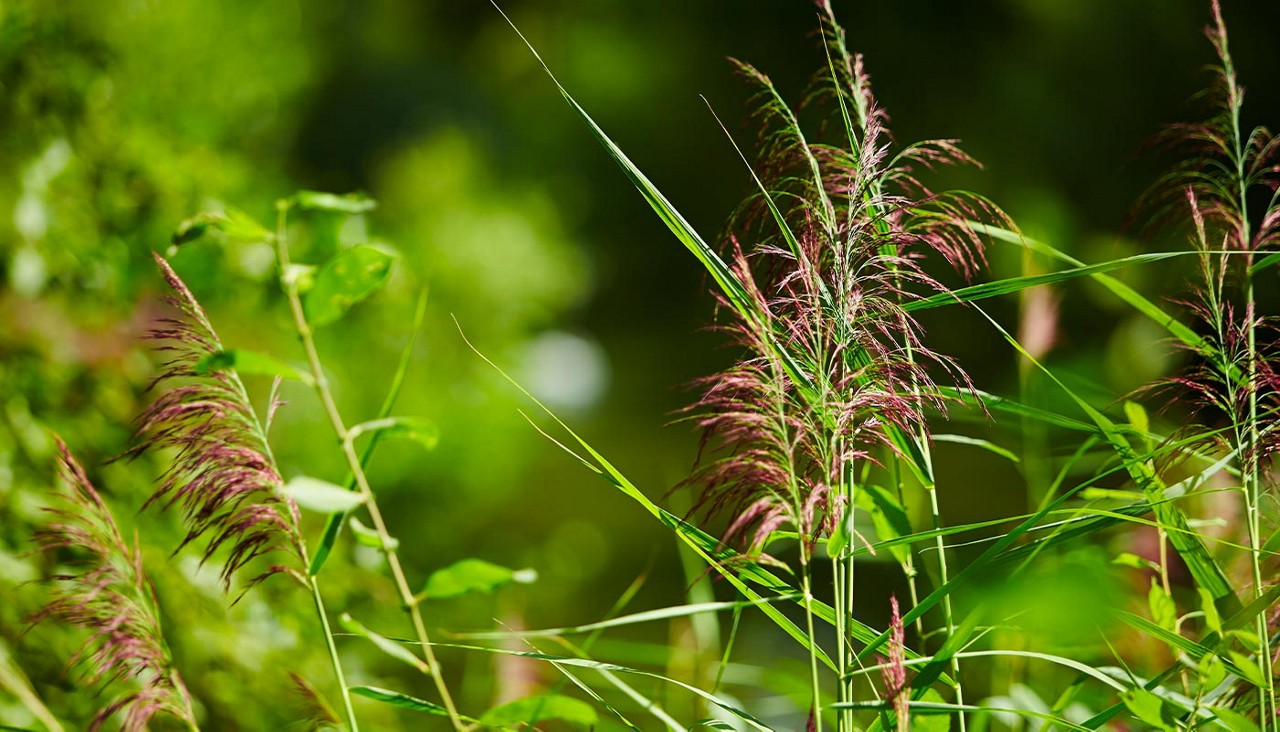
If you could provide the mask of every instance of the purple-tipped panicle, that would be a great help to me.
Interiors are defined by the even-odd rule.
[[[939,369],[966,386],[968,378],[948,359],[932,352],[923,344],[921,328],[904,306],[947,288],[923,269],[926,258],[941,258],[967,279],[984,265],[983,242],[966,222],[970,219],[1007,221],[991,204],[974,196],[933,192],[921,182],[916,169],[972,162],[950,139],[912,145],[895,153],[886,126],[888,117],[876,101],[861,57],[848,53],[827,2],[819,2],[836,75],[827,84],[828,96],[842,100],[851,122],[838,121],[834,129],[847,130],[847,147],[809,143],[768,77],[746,63],[733,62],[748,82],[758,87],[758,117],[762,122],[757,170],[768,192],[752,197],[738,215],[726,244],[726,256],[750,303],[747,314],[722,301],[734,320],[722,328],[744,352],[739,361],[724,372],[698,382],[703,396],[689,409],[703,433],[703,454],[693,481],[703,487],[699,507],[708,513],[731,516],[726,541],[743,538],[749,554],[758,554],[774,531],[785,528],[798,532],[808,547],[836,526],[847,507],[846,485],[855,466],[897,449],[894,435],[924,436],[926,407],[940,407],[930,369]]]
[[[121,696],[100,710],[90,724],[90,730],[97,730],[118,713],[121,728],[129,732],[143,731],[156,714],[168,714],[195,725],[189,695],[165,645],[153,590],[143,568],[139,550],[125,542],[109,510],[63,442],[58,439],[60,477],[69,490],[59,494],[63,506],[47,510],[55,518],[34,537],[39,550],[73,552],[82,571],[54,576],[57,583],[51,602],[32,618],[33,623],[49,620],[83,628],[91,633],[68,664],[82,669],[87,685],[132,681],[139,687]]]
[[[278,551],[289,555],[288,564],[275,565],[249,581],[250,586],[280,571],[301,578],[304,565],[297,505],[282,492],[282,483],[254,412],[238,376],[233,371],[209,371],[199,367],[203,360],[223,349],[207,317],[190,291],[163,258],[156,254],[156,262],[175,294],[166,301],[177,310],[177,317],[163,319],[150,335],[167,359],[153,385],[163,388],[161,395],[141,414],[138,434],[140,441],[131,454],[157,448],[174,450],[172,461],[147,505],[158,503],[166,509],[178,506],[188,531],[182,546],[204,537],[208,539],[201,561],[208,561],[220,548],[229,547],[221,575],[228,589],[233,575],[257,558]]]
[[[890,637],[887,643],[888,659],[879,659],[882,666],[882,677],[885,687],[885,697],[892,705],[895,712],[898,732],[906,732],[910,729],[909,716],[909,690],[905,662],[905,630],[896,596],[890,596],[891,608]]]

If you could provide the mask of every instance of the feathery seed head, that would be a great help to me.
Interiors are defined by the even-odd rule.
[[[166,300],[177,312],[177,317],[162,320],[149,336],[168,358],[152,386],[164,386],[164,391],[141,415],[138,430],[140,441],[129,453],[134,455],[148,449],[172,449],[173,457],[148,505],[159,503],[165,510],[178,505],[188,532],[180,548],[202,537],[208,537],[201,561],[208,561],[222,546],[230,547],[220,576],[229,589],[232,576],[256,558],[279,551],[289,555],[288,565],[275,565],[249,581],[248,588],[277,572],[286,572],[300,579],[305,562],[298,507],[282,490],[283,485],[262,430],[239,377],[232,371],[210,371],[200,367],[203,360],[223,348],[205,313],[188,288],[163,258],[156,254],[157,264],[175,294]]]
[[[809,142],[792,111],[768,77],[743,61],[733,64],[758,91],[760,192],[743,205],[726,240],[726,257],[748,303],[721,301],[734,320],[723,328],[745,354],[723,373],[697,382],[703,395],[690,409],[713,458],[703,460],[692,481],[702,484],[701,507],[709,513],[727,512],[734,517],[725,539],[749,536],[749,553],[756,554],[777,528],[797,530],[808,547],[838,523],[847,502],[844,489],[855,465],[899,448],[894,434],[924,435],[926,407],[941,407],[929,368],[940,368],[965,385],[968,378],[948,359],[932,352],[923,344],[921,328],[904,307],[908,302],[947,289],[923,268],[925,258],[937,255],[967,279],[984,264],[982,240],[965,222],[971,219],[1005,219],[991,204],[976,196],[934,192],[921,181],[915,169],[974,162],[950,140],[919,143],[894,153],[886,115],[874,97],[862,57],[849,54],[828,2],[820,1],[831,66],[824,92],[840,109],[841,145]]]
[[[90,634],[67,665],[82,667],[87,684],[109,684],[130,679],[140,686],[103,707],[91,722],[90,730],[100,729],[108,719],[120,712],[122,728],[128,732],[144,730],[155,715],[165,713],[187,721],[194,720],[188,692],[172,661],[164,640],[153,590],[143,569],[140,551],[124,540],[109,510],[65,444],[57,439],[59,475],[68,490],[58,494],[63,506],[47,509],[55,519],[36,534],[34,544],[40,550],[73,552],[82,571],[54,576],[57,585],[50,602],[31,619],[33,624],[49,619],[88,630]]]

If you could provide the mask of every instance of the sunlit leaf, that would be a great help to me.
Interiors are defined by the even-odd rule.
[[[432,573],[419,596],[428,599],[446,599],[479,592],[483,593],[490,592],[513,582],[533,582],[537,575],[530,570],[516,571],[479,559],[469,558]]]
[[[1148,603],[1153,620],[1162,627],[1172,631],[1176,628],[1177,610],[1174,600],[1153,578],[1148,595]]]
[[[402,693],[371,686],[351,686],[348,690],[354,694],[379,701],[399,707],[441,716],[448,716],[448,712],[444,707],[425,700]]]
[[[1259,728],[1257,724],[1242,714],[1227,708],[1218,706],[1210,706],[1209,708],[1218,718],[1222,722],[1233,732],[1259,732]]]
[[[261,375],[276,376],[290,380],[311,383],[312,379],[309,374],[289,364],[270,356],[243,349],[231,349],[212,353],[201,360],[195,367],[195,372],[200,374],[233,369],[243,375]]]
[[[347,521],[358,544],[374,548],[383,549],[383,543],[381,538],[377,531],[365,525],[355,516],[351,516]],[[399,548],[399,541],[394,537],[389,537],[388,549],[393,550]]]
[[[350,511],[366,501],[365,495],[357,491],[350,491],[340,486],[318,479],[305,476],[298,476],[289,481],[284,490],[301,508],[322,513],[340,513]]]
[[[393,258],[391,254],[377,247],[366,245],[358,245],[340,253],[326,264],[316,273],[312,286],[305,294],[304,309],[308,322],[316,328],[338,321],[352,306],[368,297],[384,285],[389,277]]]
[[[1173,732],[1178,729],[1176,722],[1176,715],[1159,696],[1141,688],[1135,688],[1121,695],[1123,702],[1136,717],[1157,729]]]
[[[353,619],[349,614],[344,613],[339,620],[342,627],[348,631],[367,639],[386,654],[411,666],[423,673],[429,673],[429,668],[424,660],[418,657],[404,646],[369,629]]]
[[[434,422],[420,417],[390,417],[368,421],[357,425],[348,430],[352,439],[365,434],[378,433],[385,438],[398,438],[412,440],[428,450],[434,449],[438,443],[439,437],[438,428]]]
[[[547,694],[522,699],[499,706],[486,712],[480,719],[481,724],[496,727],[522,724],[534,718],[540,720],[557,719],[573,725],[590,728],[597,724],[598,716],[594,708],[585,702],[574,698],[557,694]]]
[[[337,194],[305,190],[297,192],[293,198],[294,203],[303,210],[323,211],[348,214],[358,214],[367,212],[376,208],[377,202],[361,193]]]

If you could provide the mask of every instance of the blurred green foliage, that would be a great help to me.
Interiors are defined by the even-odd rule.
[[[431,622],[454,629],[487,627],[491,618],[532,627],[598,620],[638,574],[651,574],[636,607],[679,603],[689,583],[668,533],[581,471],[519,418],[520,402],[462,342],[454,320],[477,346],[574,420],[656,498],[683,479],[698,445],[688,428],[661,429],[687,397],[676,388],[729,358],[700,327],[713,318],[696,269],[580,127],[518,40],[485,2],[183,2],[6,0],[0,7],[0,655],[11,654],[45,701],[67,720],[88,720],[99,701],[62,670],[79,637],[44,625],[24,634],[25,618],[40,606],[51,558],[26,553],[52,478],[53,430],[81,456],[128,532],[139,531],[177,658],[210,729],[280,729],[297,718],[288,671],[298,672],[328,695],[333,687],[309,608],[287,582],[270,582],[230,609],[213,570],[174,550],[182,536],[174,516],[136,512],[163,466],[152,458],[108,463],[127,447],[154,368],[138,338],[157,314],[162,286],[150,257],[190,214],[233,205],[267,221],[274,200],[299,188],[367,191],[381,206],[369,215],[311,217],[296,255],[321,264],[344,242],[385,242],[402,253],[386,291],[322,334],[321,348],[345,411],[359,420],[376,414],[423,287],[429,291],[428,316],[398,411],[434,419],[442,436],[435,452],[388,443],[370,470],[415,577],[471,556],[539,571],[537,584],[441,602]],[[1160,165],[1128,156],[1202,86],[1204,2],[1012,1],[899,3],[866,1],[843,6],[854,47],[864,52],[900,139],[959,136],[990,171],[954,180],[997,199],[1027,231],[1093,262],[1140,249],[1123,228],[1126,209]],[[797,97],[819,61],[805,4],[568,2],[503,4],[582,102],[704,232],[715,232],[750,183],[696,95],[702,92],[725,119],[740,119],[746,93],[719,59],[728,53],[757,63]],[[299,361],[267,245],[228,247],[197,241],[173,259],[229,344]],[[1168,356],[1150,356],[1158,334],[1085,282],[1068,286],[1055,364],[1098,393],[1127,391],[1169,370]],[[1261,91],[1249,113],[1274,121],[1280,95],[1275,3],[1227,2],[1242,76]],[[310,392],[291,383],[274,434],[283,471],[341,480],[344,469]],[[376,551],[344,543],[327,570],[331,604],[384,628],[401,616]],[[943,514],[957,523],[1020,511],[1023,492],[1002,462],[943,450],[964,477],[942,494]],[[950,312],[928,325],[937,351],[954,353],[987,390],[1016,389],[1016,362],[990,333]],[[1063,645],[1075,642],[1060,603],[1099,584],[1097,555],[1063,557],[1056,594],[1040,595],[1036,576],[1003,591],[1030,613],[1032,631]],[[492,687],[490,659],[447,654],[444,663],[470,709],[514,690]],[[402,670],[352,644],[343,650],[351,674],[373,683]],[[1183,274],[1173,268],[1133,272],[1132,285],[1168,291]],[[414,728],[383,705],[361,701],[371,729]],[[0,724],[32,725],[28,710],[0,688]],[[1018,252],[996,250],[991,270],[1001,277],[1021,272]],[[874,563],[867,573],[901,593],[891,572]],[[867,600],[868,621],[884,625],[883,602]],[[268,379],[249,381],[258,404],[265,402]],[[766,656],[778,649],[752,639],[745,651]],[[555,676],[537,668],[498,677]],[[804,698],[779,678],[779,695]],[[637,638],[666,641],[659,629]]]

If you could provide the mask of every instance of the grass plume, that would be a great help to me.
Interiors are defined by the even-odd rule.
[[[58,493],[61,506],[47,510],[55,518],[34,537],[37,549],[48,552],[66,552],[78,555],[78,572],[56,575],[52,600],[33,617],[33,624],[47,620],[86,629],[90,634],[68,664],[83,669],[87,684],[113,685],[128,680],[137,683],[138,689],[120,695],[96,713],[88,728],[95,732],[118,714],[121,728],[129,732],[143,731],[158,714],[168,714],[195,728],[190,696],[173,662],[163,636],[155,595],[142,563],[142,553],[123,539],[111,513],[66,445],[57,440],[59,475],[67,490]]]

